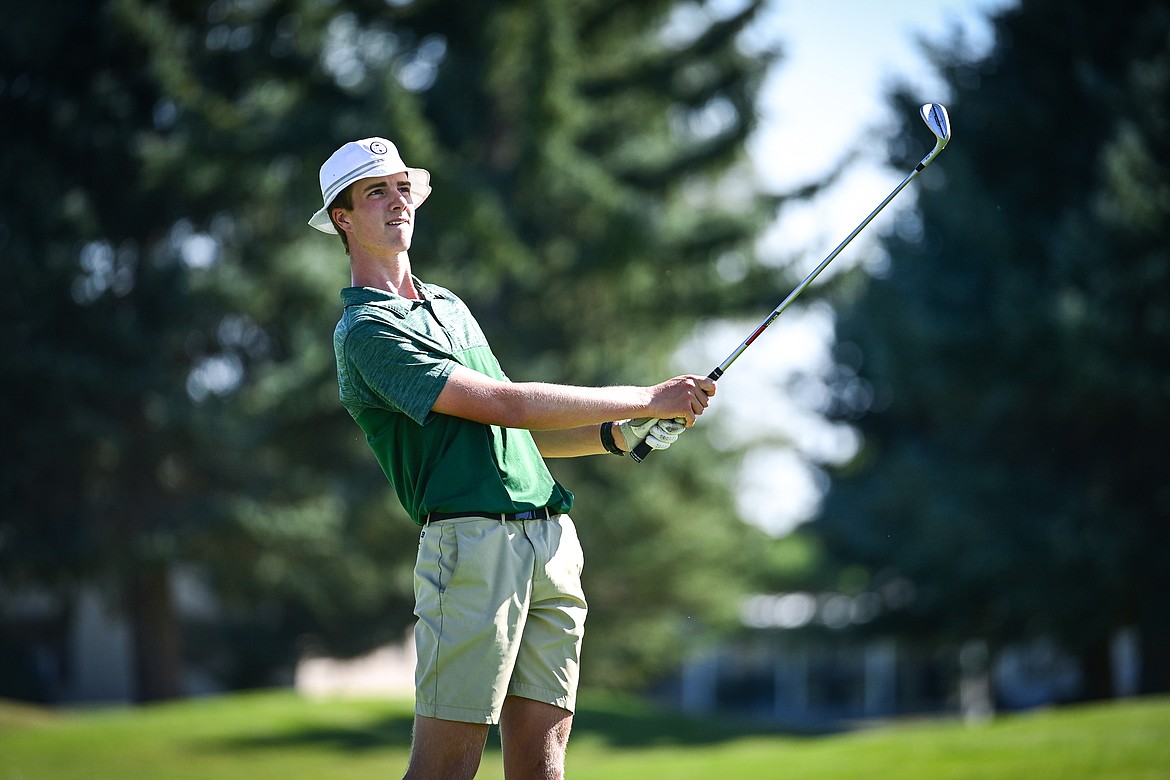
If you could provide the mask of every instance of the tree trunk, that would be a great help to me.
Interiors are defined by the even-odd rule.
[[[168,568],[160,566],[142,566],[130,574],[127,583],[127,614],[130,620],[134,654],[134,676],[137,702],[147,702],[179,698],[182,694],[180,681],[181,673],[181,638],[178,618],[174,604]]]
[[[1087,701],[1104,700],[1114,697],[1110,644],[1106,637],[1094,642],[1081,653],[1079,660],[1082,679],[1081,699]]]
[[[1160,615],[1153,615],[1140,626],[1140,652],[1139,661],[1140,665],[1139,692],[1143,694],[1162,694],[1170,692],[1170,630]]]

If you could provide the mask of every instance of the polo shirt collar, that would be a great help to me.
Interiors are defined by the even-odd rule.
[[[344,307],[358,305],[370,305],[390,310],[402,318],[417,306],[437,299],[444,300],[450,297],[443,289],[423,282],[416,277],[412,276],[415,287],[420,294],[421,299],[409,299],[382,289],[367,287],[350,287],[342,289],[340,293]]]

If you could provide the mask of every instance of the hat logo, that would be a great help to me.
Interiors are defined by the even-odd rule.
[[[370,144],[370,151],[375,154],[380,155],[384,155],[389,151],[386,145],[379,141],[375,141]]]

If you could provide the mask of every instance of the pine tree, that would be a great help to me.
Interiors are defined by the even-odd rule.
[[[874,405],[857,423],[866,441],[860,457],[836,476],[818,529],[838,556],[864,562],[877,577],[907,577],[915,586],[917,601],[893,622],[927,638],[986,638],[999,645],[1041,636],[1054,638],[1081,661],[1084,697],[1110,694],[1109,643],[1120,628],[1140,627],[1144,692],[1166,691],[1170,683],[1165,545],[1169,526],[1165,487],[1170,379],[1164,355],[1170,336],[1167,216],[1170,166],[1166,137],[1170,74],[1170,15],[1160,2],[1138,2],[1121,15],[1095,3],[1027,0],[995,19],[996,43],[989,55],[973,61],[953,54],[962,47],[938,46],[933,53],[950,88],[954,140],[918,195],[921,230],[887,238],[891,272],[871,282],[839,319],[839,340],[864,357],[851,379],[870,386]],[[896,141],[891,160],[898,166],[913,164],[912,152]],[[894,101],[903,115],[912,116],[911,98],[903,92]]]

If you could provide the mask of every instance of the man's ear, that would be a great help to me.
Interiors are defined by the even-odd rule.
[[[349,217],[348,211],[340,206],[331,210],[330,214],[337,228],[349,232],[352,226]]]

